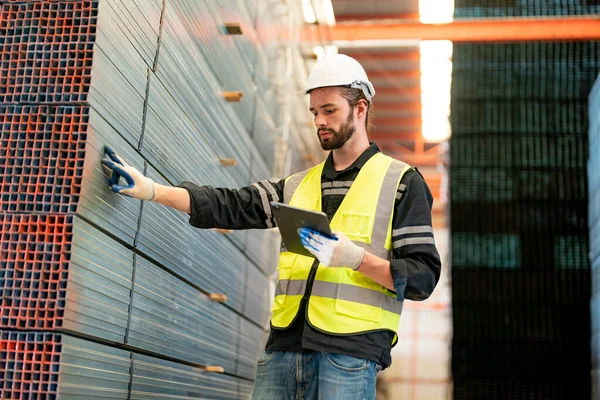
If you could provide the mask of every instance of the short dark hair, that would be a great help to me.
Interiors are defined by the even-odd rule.
[[[367,103],[367,112],[365,122],[365,127],[368,134],[369,134],[372,128],[373,128],[371,110],[372,105],[366,97],[364,93],[361,89],[345,87],[340,87],[341,94],[348,102],[352,110],[355,108],[360,100],[365,100]]]

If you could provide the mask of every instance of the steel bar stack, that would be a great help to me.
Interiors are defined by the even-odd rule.
[[[592,358],[592,399],[600,399],[600,73],[589,96],[589,140],[590,146],[588,166],[589,219],[590,241],[590,254],[592,281],[591,316],[592,334],[591,342]]]
[[[600,42],[538,42],[502,44],[455,44],[453,57],[451,167],[451,209],[453,314],[454,330],[452,367],[455,399],[584,399],[590,397],[590,277],[588,211],[588,95],[600,68]],[[478,10],[496,10],[494,15],[509,15],[515,9],[499,2],[477,1]],[[473,16],[472,8],[457,2],[456,17]]]
[[[270,70],[258,67],[260,58],[268,59],[258,38],[256,11],[265,1],[224,0],[218,7],[210,0],[130,0],[66,1],[1,1],[0,8],[0,399],[77,399],[88,397],[107,399],[131,399],[196,397],[230,399],[249,398],[257,360],[265,340],[269,301],[269,276],[275,270],[279,239],[275,231],[243,232],[193,229],[186,215],[151,202],[142,202],[110,191],[100,163],[106,145],[113,147],[124,160],[158,182],[172,186],[186,180],[200,184],[236,188],[273,176],[276,154],[261,144],[280,140],[281,131],[256,129],[260,126],[276,126],[277,115],[262,106],[268,82]],[[292,164],[292,170],[306,167],[304,161]],[[272,24],[283,23],[274,14]]]

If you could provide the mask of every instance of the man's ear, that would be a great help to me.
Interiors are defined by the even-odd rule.
[[[364,116],[366,117],[369,105],[367,101],[364,99],[360,99],[357,104],[355,108],[357,113],[357,117],[360,118]]]

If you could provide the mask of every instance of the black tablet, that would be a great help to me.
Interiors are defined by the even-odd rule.
[[[330,228],[328,219],[325,213],[312,211],[291,206],[286,204],[275,202],[270,202],[273,214],[282,237],[282,241],[288,251],[305,256],[314,257],[302,244],[298,233],[298,229],[306,227],[310,228],[329,236],[334,236]]]

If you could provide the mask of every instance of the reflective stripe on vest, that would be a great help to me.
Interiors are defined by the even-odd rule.
[[[284,203],[289,204],[294,193],[299,186],[302,181],[312,169],[308,169],[291,176],[285,181],[284,190]],[[316,167],[322,167],[322,164]]]
[[[349,334],[384,329],[397,330],[403,303],[390,291],[359,272],[346,268],[328,268],[319,264],[311,287],[307,310],[308,320],[315,327],[326,332],[336,334]],[[331,221],[332,230],[343,232],[357,245],[382,258],[389,259],[391,255],[392,216],[399,182],[404,174],[410,167],[406,164],[378,153],[366,162]],[[307,287],[307,281],[314,259],[287,252],[283,249],[280,257],[279,272],[280,280],[276,290],[271,324],[275,328],[286,328],[294,320]],[[284,202],[307,209],[321,211],[321,178],[324,162],[317,166],[287,178],[284,189]]]
[[[385,259],[391,259],[392,251],[385,248],[386,241],[388,234],[388,227],[391,221],[394,208],[396,194],[398,187],[399,177],[403,176],[406,170],[410,168],[407,164],[397,160],[392,160],[383,182],[378,202],[370,246],[360,242],[356,243],[360,245],[371,253]]]
[[[345,291],[340,291],[343,295],[342,300],[352,301],[357,302],[358,298],[360,303],[377,307],[380,306],[385,310],[397,314],[401,314],[403,307],[403,302],[397,300],[395,296],[384,295],[380,292],[357,286],[348,285]],[[275,296],[284,294],[292,296],[295,295],[302,295],[306,292],[307,280],[290,280],[280,279],[277,285]],[[339,284],[322,281],[314,281],[312,286],[311,295],[334,299],[339,298],[338,295]]]

